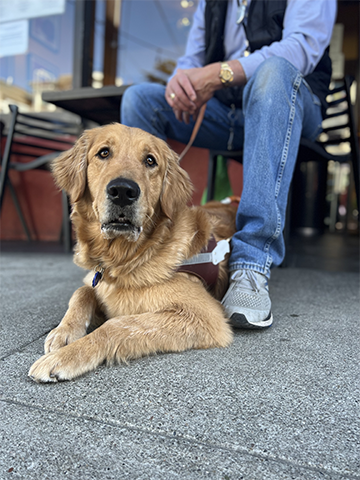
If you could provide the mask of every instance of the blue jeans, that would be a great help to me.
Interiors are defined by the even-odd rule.
[[[288,193],[296,161],[301,135],[313,141],[321,131],[322,114],[319,99],[315,96],[299,71],[283,58],[273,57],[263,62],[244,88],[242,109],[230,108],[213,98],[208,102],[203,122],[194,143],[198,147],[222,150],[243,149],[243,168],[244,180],[241,200],[237,214],[237,231],[232,240],[232,250],[229,264],[230,270],[249,269],[270,277],[270,268],[281,264],[285,254],[285,246],[282,232],[284,228]],[[141,128],[164,140],[168,138],[188,143],[194,124],[193,120],[188,126],[177,121],[164,96],[165,87],[157,84],[141,84],[127,89],[122,101],[121,120],[123,124]]]

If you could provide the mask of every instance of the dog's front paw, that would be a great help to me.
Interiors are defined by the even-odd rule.
[[[32,366],[29,371],[29,377],[38,383],[44,383],[57,382],[61,380],[70,380],[76,376],[76,369],[73,368],[72,364],[73,362],[66,360],[60,349],[58,351],[49,353],[38,359]]]
[[[43,383],[56,382],[64,380],[70,380],[92,370],[105,360],[105,357],[97,347],[96,342],[89,340],[87,336],[73,343],[58,350],[49,353],[43,356],[32,365],[29,372],[29,377],[39,383]]]
[[[56,362],[55,355],[52,353],[43,356],[32,365],[29,371],[28,376],[33,380],[38,383],[42,383],[57,382],[58,380],[55,373],[53,373],[54,369],[56,366]]]
[[[86,334],[86,330],[80,328],[76,329],[65,326],[60,325],[51,331],[46,338],[44,346],[45,354],[56,351],[63,347],[72,343],[81,338]]]

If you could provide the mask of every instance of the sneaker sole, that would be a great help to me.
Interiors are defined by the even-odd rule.
[[[273,316],[271,312],[270,312],[268,317],[262,321],[254,323],[250,323],[245,316],[245,315],[238,313],[234,313],[230,318],[230,323],[234,328],[245,329],[261,329],[266,328],[271,326],[273,322]]]

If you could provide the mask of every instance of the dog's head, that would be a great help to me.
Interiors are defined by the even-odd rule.
[[[171,220],[180,209],[184,208],[191,196],[192,188],[188,174],[179,166],[177,156],[163,141],[141,130],[116,124],[85,131],[71,150],[67,151],[55,160],[53,166],[53,173],[58,186],[67,192],[73,204],[86,203],[98,222],[104,237],[110,239],[122,236],[135,242],[145,226],[154,223],[155,217],[162,213]]]

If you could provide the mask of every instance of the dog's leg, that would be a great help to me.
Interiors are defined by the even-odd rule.
[[[64,317],[58,326],[49,333],[45,341],[44,349],[46,353],[52,352],[61,348],[77,340],[85,335],[87,331],[87,329],[94,320],[96,316],[97,303],[93,289],[87,286],[84,286],[75,291],[70,300],[68,309]]]
[[[105,361],[110,363],[130,360],[158,352],[178,352],[193,348],[197,349],[228,346],[232,340],[232,334],[219,306],[218,312],[213,311],[210,318],[200,318],[195,314],[184,309],[174,310],[115,318],[109,320],[96,330],[88,335],[61,349],[47,354],[34,363],[29,372],[29,377],[38,382],[55,382],[74,378],[94,369]]]

